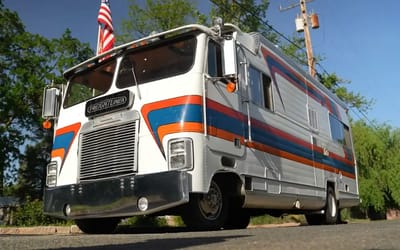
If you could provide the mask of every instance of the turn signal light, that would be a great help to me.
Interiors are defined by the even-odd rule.
[[[236,89],[236,84],[232,82],[228,82],[226,86],[226,90],[230,93],[233,93]]]
[[[45,120],[42,124],[43,128],[46,129],[51,129],[52,125],[51,121],[49,120]]]

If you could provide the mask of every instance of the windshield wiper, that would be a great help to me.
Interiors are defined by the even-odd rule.
[[[134,79],[134,83],[136,86],[138,97],[140,101],[141,99],[141,93],[140,91],[138,82],[136,77],[135,70],[132,62],[131,65],[131,71]]]

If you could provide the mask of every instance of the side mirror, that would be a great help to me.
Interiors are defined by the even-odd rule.
[[[47,87],[44,89],[43,98],[42,117],[45,119],[56,119],[58,116],[59,111],[60,107],[61,92],[58,88],[54,87]]]
[[[236,47],[235,40],[231,38],[232,39],[225,39],[223,43],[223,76],[227,78],[236,78],[237,74],[237,68],[236,51]]]

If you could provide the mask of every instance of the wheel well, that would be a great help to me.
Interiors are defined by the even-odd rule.
[[[214,175],[213,180],[217,182],[229,196],[235,196],[240,197],[241,195],[241,190],[243,183],[239,176],[237,174],[229,172],[226,172],[222,173],[218,173]]]
[[[339,206],[340,204],[337,191],[337,185],[336,187],[335,182],[331,181],[328,181],[327,184],[326,192],[328,192],[328,188],[332,188],[334,196],[335,196],[337,205]],[[327,193],[326,194],[327,196]]]
[[[331,181],[328,181],[327,184],[327,191],[330,186],[332,188],[334,192],[336,191],[335,188],[335,183]]]

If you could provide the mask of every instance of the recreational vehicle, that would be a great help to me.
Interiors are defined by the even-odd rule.
[[[105,233],[113,231],[121,219],[138,215],[180,215],[188,227],[205,229],[244,228],[248,225],[250,216],[265,213],[276,215],[287,213],[300,213],[305,215],[309,224],[333,224],[338,222],[340,209],[359,205],[356,163],[346,105],[321,84],[288,58],[273,44],[257,33],[244,33],[236,25],[219,23],[212,27],[189,25],[156,34],[116,47],[105,53],[94,57],[64,72],[66,87],[50,86],[44,90],[43,117],[53,122],[54,134],[51,161],[48,165],[44,198],[44,212],[51,216],[75,220],[80,229],[87,233]]]

